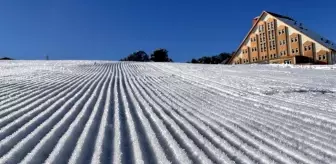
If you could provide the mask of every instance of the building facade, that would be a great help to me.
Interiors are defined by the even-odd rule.
[[[260,16],[253,19],[252,23],[252,27],[238,48],[236,52],[228,62],[230,64],[266,63],[287,64],[303,64],[307,63],[322,64],[336,64],[336,44],[306,28],[300,23],[289,17],[265,11]]]

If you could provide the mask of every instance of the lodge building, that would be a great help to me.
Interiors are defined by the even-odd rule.
[[[236,52],[228,62],[230,64],[266,63],[287,64],[305,64],[309,63],[314,64],[336,64],[336,44],[306,28],[300,23],[290,17],[266,11],[263,11],[261,15],[253,19],[252,23],[252,27],[238,48]]]

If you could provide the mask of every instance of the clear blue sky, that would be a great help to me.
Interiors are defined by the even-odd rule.
[[[19,59],[44,59],[45,54],[49,54],[51,59],[118,60],[136,50],[144,50],[150,54],[155,48],[167,48],[172,59],[179,62],[184,62],[194,57],[200,57],[206,55],[213,55],[223,52],[231,52],[236,49],[251,26],[251,19],[265,10],[288,15],[301,22],[309,28],[336,42],[336,9],[334,0],[324,1],[303,1],[283,0],[278,2],[267,0],[250,1],[228,0],[168,0],[164,1],[158,0],[2,0],[0,4],[0,56],[7,56]]]

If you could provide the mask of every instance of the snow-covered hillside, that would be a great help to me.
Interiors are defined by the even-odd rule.
[[[95,163],[239,163],[261,163],[265,164],[276,163],[331,163],[336,161],[336,66],[306,66],[260,65],[241,65],[237,66],[148,63],[124,63],[93,61],[10,61],[0,63],[0,163]]]

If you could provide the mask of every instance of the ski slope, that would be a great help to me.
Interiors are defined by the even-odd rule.
[[[238,66],[158,63],[125,63],[94,61],[8,61],[0,63],[0,163],[14,164],[19,163],[75,163],[79,164],[88,163],[98,164],[113,163],[229,163],[245,164],[252,163],[268,164],[275,163],[304,163],[311,164],[336,163],[336,66],[304,66],[270,65],[242,65]]]

